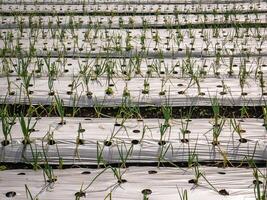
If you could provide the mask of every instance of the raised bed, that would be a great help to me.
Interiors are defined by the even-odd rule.
[[[98,105],[105,106],[119,106],[124,102],[128,105],[137,105],[141,106],[154,105],[189,106],[212,106],[212,100],[217,99],[222,106],[262,106],[266,104],[266,88],[262,91],[257,82],[252,79],[247,79],[243,90],[240,88],[238,79],[230,79],[208,78],[204,79],[199,82],[200,88],[198,88],[197,83],[191,81],[185,78],[175,79],[168,79],[163,82],[161,78],[153,78],[149,79],[139,78],[134,78],[128,81],[116,78],[112,79],[109,83],[103,78],[93,81],[88,84],[89,90],[87,91],[86,87],[79,79],[65,78],[59,78],[55,82],[51,92],[48,88],[48,78],[43,78],[33,79],[32,85],[26,90],[23,84],[22,80],[17,80],[10,76],[11,85],[9,93],[6,78],[0,78],[2,83],[0,86],[2,92],[1,97],[1,103],[16,104],[38,104],[49,105],[55,102],[55,96],[63,100],[65,106],[73,106],[90,107]],[[55,92],[51,95],[48,94],[53,91]],[[127,91],[127,95],[123,92]],[[87,92],[91,92],[89,96]],[[28,90],[29,95],[26,94]]]
[[[135,167],[131,167],[126,169],[121,169],[123,183],[119,184],[111,169],[107,169],[104,173],[102,169],[94,169],[80,168],[60,170],[56,169],[52,171],[57,178],[57,182],[49,183],[43,179],[43,171],[19,170],[9,170],[0,172],[0,178],[10,181],[8,185],[1,180],[0,185],[1,199],[9,199],[6,195],[14,197],[10,199],[18,199],[22,200],[26,199],[26,193],[43,200],[58,199],[74,199],[79,195],[82,199],[86,198],[95,199],[103,199],[110,196],[114,199],[143,199],[145,197],[155,200],[166,199],[179,199],[179,194],[183,195],[186,189],[188,199],[196,200],[202,198],[223,199],[237,200],[238,199],[255,199],[254,188],[256,182],[253,173],[253,169],[235,168],[230,168],[222,169],[214,167],[200,167],[200,171],[204,174],[208,182],[201,176],[198,186],[188,182],[194,178],[194,170],[185,168],[175,168]],[[266,169],[260,169],[263,174],[266,173]],[[25,183],[28,189],[25,193]],[[263,184],[260,184],[261,190]],[[261,178],[259,181],[263,181]],[[98,177],[94,180],[97,175]]]
[[[249,13],[266,12],[266,2],[242,3],[238,2],[234,4],[225,3],[219,4],[196,4],[198,5],[190,4],[162,4],[158,3],[153,5],[154,4],[127,4],[120,2],[112,4],[111,2],[93,4],[89,5],[85,3],[80,5],[65,5],[54,3],[43,5],[29,2],[29,4],[17,4],[17,5],[7,2],[7,4],[2,4],[0,8],[2,11],[1,15],[9,15],[18,14],[21,12],[29,14],[40,15],[62,14],[63,15],[74,14],[74,13],[83,15],[86,14],[105,14],[109,15],[114,14],[132,14],[132,15],[140,13],[141,14],[168,14],[177,13],[181,14],[184,13],[189,14],[196,13],[216,13],[214,14],[223,13]]]
[[[208,57],[202,58],[194,57],[190,57],[190,61],[186,58],[179,58],[175,59],[167,58],[163,59],[159,58],[153,58],[147,59],[143,58],[137,59],[139,58],[111,58],[113,59],[100,58],[96,59],[92,58],[59,58],[33,57],[27,65],[27,70],[34,73],[34,77],[40,78],[41,77],[49,77],[49,66],[56,66],[58,72],[57,77],[65,77],[82,76],[83,71],[89,70],[96,72],[98,69],[102,69],[108,59],[114,63],[113,72],[115,73],[111,76],[118,78],[139,78],[147,76],[155,78],[156,77],[182,78],[191,77],[186,67],[189,63],[193,71],[199,73],[205,78],[213,78],[217,77],[226,78],[231,78],[236,79],[245,67],[249,77],[259,79],[260,75],[266,78],[267,70],[267,64],[263,64],[267,62],[266,57],[251,57],[249,60],[244,57],[237,57],[233,58],[225,57],[221,57],[219,61],[214,57]],[[12,77],[19,77],[19,69],[25,58],[14,58],[0,58],[0,73],[3,77],[7,74]],[[109,74],[107,71],[103,70],[101,77],[105,77]]]
[[[25,163],[30,163],[34,162],[33,156],[39,152],[42,156],[40,156],[38,162],[43,163],[45,158],[52,164],[58,164],[61,157],[66,165],[76,164],[91,165],[98,165],[120,163],[136,163],[140,164],[151,163],[186,163],[194,155],[198,155],[198,161],[205,163],[222,163],[226,162],[226,166],[232,163],[241,163],[252,157],[255,162],[264,162],[267,158],[267,145],[266,130],[263,124],[263,120],[249,119],[224,119],[218,138],[214,135],[215,128],[213,119],[173,119],[169,122],[171,126],[165,126],[166,121],[159,119],[129,120],[117,119],[65,118],[65,125],[59,125],[60,118],[40,118],[35,125],[35,119],[32,119],[30,127],[35,130],[30,135],[32,143],[25,146],[22,142],[23,140],[23,134],[20,128],[20,124],[18,119],[12,129],[10,135],[12,139],[11,143],[6,146],[2,146],[0,153],[1,157],[1,162],[7,162],[14,163],[18,162]],[[219,143],[214,143],[215,139]],[[237,125],[240,127],[237,131]]]
[[[125,28],[141,28],[145,27],[150,28],[165,28],[176,27],[181,28],[196,27],[200,28],[217,27],[262,27],[266,27],[266,13],[257,13],[255,14],[230,14],[228,18],[225,18],[225,15],[221,14],[215,14],[217,15],[209,14],[204,15],[200,14],[178,15],[179,16],[171,15],[145,16],[140,15],[130,16],[69,16],[20,16],[16,17],[10,16],[2,16],[1,28],[18,28],[22,26],[25,28],[32,27],[50,28],[51,27],[55,28],[58,27],[65,28],[71,26],[77,26],[80,28],[94,27],[101,28],[118,28],[116,29]]]
[[[57,1],[45,0],[2,0],[0,6],[0,180],[0,199],[38,200],[78,199],[132,199],[155,200],[176,199],[185,200],[192,199],[267,200],[267,187],[266,167],[267,153],[267,81],[266,48],[267,6],[266,1],[259,1],[175,0],[99,0],[61,0]],[[87,119],[81,116],[94,116]]]

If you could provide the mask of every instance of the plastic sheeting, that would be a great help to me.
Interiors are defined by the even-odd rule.
[[[159,0],[126,0],[128,1],[123,1],[124,4],[157,4],[159,3],[164,4],[162,3],[169,4],[173,3],[176,4],[190,4],[199,3],[199,1],[195,0],[169,0],[165,1]],[[87,4],[106,3],[117,3],[121,4],[123,2],[120,0],[100,0],[96,2],[95,0],[72,0],[74,1],[68,0],[61,0],[56,2],[58,3],[56,4],[82,4],[86,3]],[[204,4],[206,3],[209,4],[209,3],[213,4],[240,3],[253,3],[251,2],[257,3],[264,2],[261,0],[256,0],[252,1],[244,0],[230,0],[232,1],[226,0],[219,1],[217,0],[204,0],[200,2]],[[3,0],[2,2],[6,4],[15,4],[21,3],[25,4],[29,3],[32,4],[33,2],[36,3],[46,4],[50,3],[54,4],[56,3],[52,0],[39,0],[35,1],[29,0],[11,0],[13,1],[7,0]]]
[[[169,28],[173,26],[179,27],[186,24],[188,29],[191,25],[205,24],[209,25],[209,24],[222,25],[226,23],[231,25],[233,23],[239,24],[246,23],[260,23],[265,24],[267,20],[264,13],[257,13],[257,15],[253,14],[237,14],[229,16],[228,20],[225,20],[224,14],[206,14],[206,17],[202,14],[189,14],[187,15],[183,14],[176,16],[172,14],[168,15],[150,15],[142,16],[141,14],[133,16],[81,16],[77,15],[71,16],[62,16],[60,21],[58,16],[31,16],[33,17],[25,16],[14,17],[12,16],[1,16],[2,20],[3,19],[0,28],[19,28],[22,23],[23,28],[33,27],[48,28],[68,28],[76,24],[80,28],[86,28],[90,27],[99,28],[114,28],[118,29],[122,28],[126,28],[130,29],[135,28],[143,29],[144,24],[150,28]],[[111,19],[112,23],[109,23]],[[130,22],[133,20],[134,23]]]
[[[24,5],[18,4],[10,4],[13,3],[9,1],[2,5],[1,6],[2,13],[16,12],[43,13],[48,13],[53,12],[60,13],[71,12],[73,13],[100,12],[98,13],[111,11],[117,13],[140,13],[138,12],[147,13],[157,13],[190,12],[211,12],[214,10],[218,12],[233,11],[247,12],[252,10],[260,12],[266,11],[266,2],[262,2],[258,3],[254,2],[247,3],[245,2],[232,4],[226,3],[228,4],[198,4],[197,6],[192,4],[181,4],[178,6],[175,4],[164,4],[165,2],[154,4],[142,4],[141,0],[138,4],[125,4],[125,1],[121,2],[114,3],[110,2],[103,3],[98,0],[97,4],[71,5],[60,5],[63,2],[58,1],[51,4],[50,5],[48,1],[46,5],[39,4],[28,2],[29,4],[28,6],[24,1]]]
[[[59,118],[43,118],[38,121],[36,126],[34,127],[35,131],[31,133],[32,144],[25,147],[22,143],[22,134],[18,122],[13,126],[11,135],[13,139],[11,144],[0,149],[1,162],[33,162],[33,157],[37,152],[41,152],[40,162],[43,163],[45,154],[51,164],[58,164],[61,157],[64,161],[64,164],[82,164],[91,165],[104,164],[98,160],[102,157],[105,163],[155,163],[188,162],[190,156],[197,154],[199,162],[221,162],[225,161],[224,156],[231,162],[240,162],[249,158],[253,158],[257,162],[263,162],[267,160],[267,141],[266,132],[262,120],[252,119],[245,119],[239,123],[242,130],[242,138],[246,139],[247,143],[241,143],[238,135],[230,124],[231,119],[227,119],[218,140],[221,143],[217,146],[212,145],[213,137],[213,129],[212,120],[208,119],[192,119],[188,125],[188,130],[191,131],[184,136],[190,142],[186,143],[182,143],[183,136],[181,132],[182,124],[180,119],[173,119],[170,126],[166,131],[160,140],[160,127],[164,122],[163,120],[151,119],[144,119],[143,121],[133,120],[128,120],[121,126],[116,126],[121,120],[109,119],[97,119],[85,120],[85,118],[66,118],[66,125],[58,125]],[[84,139],[84,144],[78,146],[76,141],[78,134],[78,128],[80,122],[84,131],[79,139]],[[56,145],[48,145],[48,137],[49,127],[55,141]],[[166,145],[159,145],[159,141],[164,141]],[[105,145],[105,141],[110,141],[111,145]],[[183,120],[184,127],[186,122]]]
[[[131,59],[115,58],[110,59],[104,58],[95,59],[93,58],[67,58],[63,59],[57,58],[50,58],[50,65],[55,65],[58,69],[58,73],[60,77],[68,77],[79,76],[81,70],[86,70],[87,64],[90,70],[95,70],[99,69],[98,67],[105,64],[106,60],[112,61],[114,64],[113,72],[114,71],[113,77],[117,78],[130,76],[133,78],[140,78],[146,75],[149,70],[150,72],[150,77],[153,78],[159,77],[164,78],[164,77],[175,78],[190,78],[190,75],[184,72],[183,69],[188,63],[186,58],[165,58],[163,63],[161,58],[146,59],[142,59],[139,66],[135,65],[135,60]],[[231,62],[229,57],[222,57],[220,63],[216,65],[216,58],[212,57],[206,57],[200,58],[196,57],[192,57],[190,62],[192,65],[192,70],[195,71],[202,70],[205,74],[205,78],[213,78],[217,77],[225,78],[229,77],[230,65]],[[247,64],[251,78],[256,78],[258,75],[257,70],[263,71],[263,78],[267,78],[267,65],[263,64],[267,62],[267,58],[262,56],[259,62],[257,57],[251,57],[248,64]],[[48,68],[45,63],[45,58],[33,57],[27,67],[29,71],[41,70],[39,73],[35,72],[35,76],[39,78],[48,76]],[[8,67],[13,70],[10,76],[18,76],[19,63],[25,59],[13,58],[7,61],[6,59],[0,58],[0,71],[4,77],[4,68]],[[233,58],[232,69],[233,73],[231,78],[236,79],[238,75],[242,70],[241,66],[248,60],[244,57]],[[140,69],[140,74],[136,74],[135,71],[138,66]],[[193,32],[197,38],[199,35],[198,31],[194,30]],[[185,37],[188,37],[188,31],[184,31]],[[167,31],[159,31],[159,34],[163,34]],[[215,75],[214,70],[218,72],[220,75]],[[107,72],[104,72],[102,76],[107,76]],[[138,34],[139,31],[134,31],[133,34]],[[77,34],[82,37],[84,37],[79,34],[80,30]],[[126,71],[129,75],[124,75]],[[27,38],[29,33],[27,29]],[[153,67],[157,65],[157,69]],[[43,64],[38,65],[38,62]]]
[[[119,184],[111,169],[107,170],[98,177],[87,190],[83,191],[86,197],[80,199],[103,199],[111,193],[111,199],[130,200],[144,199],[142,192],[146,189],[147,193],[152,193],[147,196],[149,200],[180,199],[178,194],[187,189],[188,195],[188,199],[193,200],[204,199],[251,200],[255,200],[254,187],[255,180],[252,169],[236,168],[226,168],[224,169],[212,167],[200,167],[200,171],[204,174],[209,183],[204,178],[200,177],[198,186],[187,182],[194,178],[194,170],[186,168],[175,168],[136,167],[132,167],[125,169],[120,169],[122,174],[121,178],[127,181],[123,183]],[[75,199],[75,193],[79,192],[81,188],[85,189],[97,175],[101,173],[104,169],[94,169],[74,168],[76,169],[54,170],[54,174],[57,178],[56,182],[50,184],[44,181],[42,170],[37,171],[25,170],[9,170],[0,172],[0,179],[5,181],[0,181],[0,199],[26,200],[25,183],[27,185],[33,197],[37,197],[42,200]],[[224,190],[230,195],[224,196],[219,194],[215,189],[218,191]],[[12,199],[5,196],[8,192],[11,194],[17,193]],[[262,168],[260,171],[266,175],[266,169]],[[264,184],[260,184],[261,190]],[[215,188],[214,190],[211,185]]]
[[[70,106],[91,107],[95,105],[106,106],[117,106],[125,103],[129,105],[148,106],[152,105],[189,106],[197,105],[198,106],[212,106],[212,99],[218,99],[219,103],[224,106],[254,106],[265,105],[266,101],[266,87],[263,92],[258,84],[258,82],[251,78],[246,78],[246,84],[243,91],[246,95],[241,95],[241,89],[239,85],[239,80],[230,78],[226,79],[214,78],[208,78],[204,79],[199,82],[203,95],[199,95],[198,87],[187,78],[182,78],[180,79],[174,78],[166,80],[162,88],[162,78],[153,78],[149,79],[143,78],[132,78],[130,81],[126,81],[120,78],[114,78],[111,80],[113,95],[107,95],[105,91],[109,87],[107,80],[104,78],[100,78],[95,81],[90,81],[89,85],[89,89],[92,93],[92,98],[89,98],[86,94],[86,88],[78,78],[74,79],[67,77],[59,77],[54,83],[54,90],[64,102],[64,106]],[[11,90],[16,94],[7,96],[8,92],[7,78],[0,78],[0,90],[1,92],[0,99],[2,103],[15,104],[28,104],[28,97],[23,93],[25,88],[21,87],[22,81],[18,80],[14,77],[10,77],[11,85]],[[33,86],[28,89],[34,92],[30,95],[31,103],[34,104],[50,105],[53,101],[55,103],[54,96],[48,96],[49,91],[48,86],[48,78],[42,77],[44,78],[33,79]],[[148,80],[149,86],[149,94],[143,94],[144,86],[144,81]],[[131,95],[125,99],[123,92],[127,84],[127,88]],[[223,92],[223,87],[216,87],[221,84],[224,80],[225,90],[226,94],[221,95],[220,92]],[[72,88],[68,86],[73,83],[73,80],[76,81],[72,93],[68,93]],[[159,93],[165,90],[165,95],[160,95]]]

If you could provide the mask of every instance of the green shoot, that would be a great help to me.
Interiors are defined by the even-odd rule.
[[[64,119],[65,112],[64,105],[64,101],[58,96],[60,95],[56,95],[55,98],[55,105],[57,112],[58,113],[60,117],[60,121],[59,124],[62,125],[66,124],[66,121]]]
[[[1,119],[2,131],[4,136],[4,140],[2,141],[1,142],[2,145],[5,146],[9,144],[12,139],[11,136],[11,130],[14,124],[15,124],[15,119],[16,119],[15,115],[14,117],[9,117],[8,110],[7,111],[7,106],[4,106],[6,107],[0,109],[0,115]],[[8,138],[10,138],[10,142],[9,140]]]
[[[23,139],[22,143],[25,145],[29,144],[31,143],[30,136],[31,132],[34,131],[34,128],[37,122],[36,120],[33,124],[32,126],[31,123],[32,118],[31,116],[27,117],[27,119],[24,117],[22,113],[21,112],[19,119],[20,124],[23,135]]]

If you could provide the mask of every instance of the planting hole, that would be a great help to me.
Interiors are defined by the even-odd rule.
[[[219,172],[218,173],[218,174],[225,175],[226,173],[221,171]]]
[[[142,90],[142,94],[148,94],[150,92],[147,90]]]
[[[156,174],[158,172],[155,170],[150,170],[149,169],[148,174]]]
[[[6,146],[10,144],[10,141],[6,140],[4,140],[1,142],[2,146]]]
[[[247,143],[248,142],[247,139],[243,138],[240,138],[239,141],[241,143]]]
[[[143,189],[142,192],[143,195],[148,195],[152,194],[152,190],[148,189]]]
[[[47,94],[50,96],[54,96],[56,94],[54,93],[56,92],[52,91]]]
[[[228,193],[225,189],[223,189],[219,191],[219,194],[224,196],[228,196],[229,195],[229,191]]]
[[[181,139],[181,142],[184,143],[188,143],[190,141],[187,139]]]
[[[111,146],[112,144],[112,142],[110,141],[105,141],[104,144],[106,146]]]
[[[213,146],[217,146],[221,143],[218,141],[213,141],[212,144]]]
[[[122,125],[116,122],[114,125],[115,126],[122,126]]]
[[[161,96],[165,95],[165,91],[160,91],[159,94]]]
[[[93,94],[92,92],[86,92],[86,96],[91,98]]]
[[[140,130],[136,129],[132,131],[134,132],[132,133],[140,133]]]
[[[48,144],[51,145],[55,145],[56,144],[55,140],[51,139],[49,141],[48,139]]]
[[[187,129],[182,132],[186,134],[192,133],[191,132],[191,131]],[[190,119],[189,123],[191,121]]]
[[[16,174],[18,175],[26,175],[26,173],[22,172],[20,173]]]
[[[16,124],[16,122],[10,122],[7,124],[12,125]]]
[[[73,87],[73,84],[68,84],[68,87]]]
[[[132,144],[135,145],[139,144],[139,141],[134,139],[134,140],[131,141]]]
[[[15,95],[15,92],[13,91],[9,92],[8,94],[11,96]]]
[[[28,140],[24,141],[26,140],[22,140],[22,144],[26,145],[31,144],[31,141]]]
[[[197,180],[195,179],[190,179],[188,182],[188,183],[193,184],[197,184]]]
[[[82,128],[77,131],[81,133],[85,132],[85,129]]]
[[[32,128],[28,130],[30,131],[28,132],[33,132],[37,131],[33,128]]]
[[[77,198],[86,197],[86,193],[81,191],[77,192],[75,194],[76,199]]]
[[[53,179],[48,179],[47,182],[49,183],[53,183],[57,181],[57,178],[51,178]]]
[[[116,182],[120,183],[118,184],[125,183],[128,181],[126,179],[121,179]]]
[[[12,191],[6,193],[6,197],[11,198],[16,196],[16,192]]]
[[[87,175],[92,173],[89,171],[85,171],[80,174]]]
[[[84,145],[85,144],[85,140],[81,139],[79,139],[75,142],[80,145]]]
[[[166,143],[166,141],[162,140],[163,141],[159,141],[158,144],[160,146],[164,146]]]
[[[263,182],[259,180],[253,180],[253,183],[254,185],[259,184],[263,184]]]
[[[57,123],[60,125],[65,125],[66,123],[65,119],[64,121]]]

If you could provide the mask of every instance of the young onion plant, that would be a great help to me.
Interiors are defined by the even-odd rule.
[[[33,117],[31,115],[27,117],[23,117],[25,116],[21,113],[19,117],[19,120],[21,128],[23,135],[23,139],[22,143],[25,145],[30,144],[31,142],[30,135],[34,130],[35,125],[37,124],[37,120],[34,120],[36,121],[32,123]]]
[[[56,110],[58,114],[60,117],[60,122],[57,124],[62,125],[66,124],[66,121],[64,119],[65,114],[64,101],[58,96],[60,95],[56,95],[55,98],[55,104]]]
[[[249,167],[253,169],[253,175],[254,179],[253,181],[254,187],[254,191],[255,199],[258,200],[266,200],[267,198],[267,177],[266,173],[264,174],[257,166],[254,160],[253,161],[253,157],[246,157],[246,159],[249,165]],[[255,152],[255,149],[254,150]]]
[[[4,106],[4,107],[0,109],[0,115],[1,119],[2,131],[4,136],[4,140],[0,142],[3,146],[7,146],[12,140],[11,134],[11,130],[14,124],[15,124],[16,116],[10,117],[7,108],[7,106]]]
[[[57,181],[57,176],[54,175],[54,171],[51,165],[49,165],[47,161],[46,162],[43,169],[43,173],[44,181],[49,183],[47,184],[50,185],[55,182]]]
[[[168,103],[165,105],[163,105],[161,109],[163,114],[164,120],[164,126],[169,127],[170,125],[170,124],[172,117],[172,108]]]
[[[79,158],[80,158],[79,153],[79,149],[78,151],[79,145],[84,145],[85,143],[84,139],[82,139],[83,135],[82,135],[85,131],[84,127],[83,129],[81,123],[79,123],[79,125],[77,133],[78,133],[76,139],[76,146],[74,154],[76,156]]]
[[[239,121],[238,121],[234,118],[232,118],[230,122],[231,122],[232,128],[233,126],[234,132],[235,132],[237,133],[240,139],[238,140],[242,143],[246,143],[247,141],[247,139],[246,139],[241,135],[246,132],[245,130],[241,128],[241,125]]]
[[[214,146],[219,145],[219,139],[218,139],[221,133],[226,120],[225,118],[220,116],[220,106],[219,102],[217,98],[215,98],[211,100],[213,113],[214,122],[212,130],[213,139],[212,143]]]
[[[263,106],[263,112],[264,124],[263,125],[267,131],[267,104],[264,108]]]

